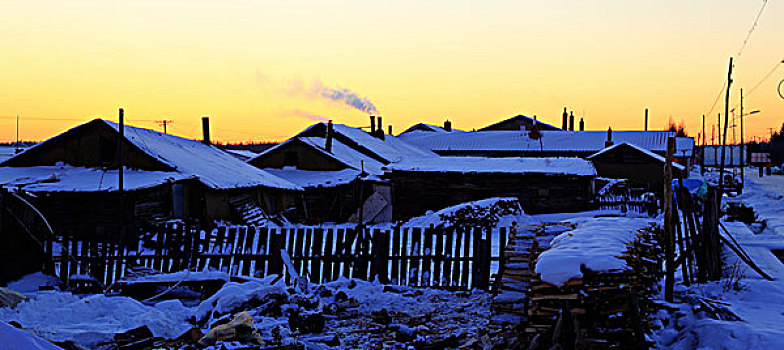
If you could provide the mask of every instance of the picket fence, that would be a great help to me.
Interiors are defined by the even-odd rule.
[[[388,227],[320,226],[298,227],[222,226],[207,229],[178,223],[165,225],[143,232],[132,240],[122,240],[108,233],[102,239],[76,240],[71,237],[62,237],[56,242],[53,256],[55,272],[65,281],[90,278],[108,286],[126,276],[132,268],[145,267],[164,273],[186,270],[201,271],[213,269],[226,272],[233,277],[262,277],[274,274],[290,277],[289,265],[293,267],[298,275],[307,275],[312,283],[325,283],[342,277],[369,280],[377,279],[382,283],[461,290],[476,288],[489,289],[492,275],[504,261],[503,253],[508,233],[514,227],[497,227],[489,231],[478,228],[460,229],[444,229],[433,227]],[[284,256],[290,257],[291,265],[284,262]]]

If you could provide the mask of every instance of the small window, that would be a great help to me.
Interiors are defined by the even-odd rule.
[[[101,164],[107,165],[114,164],[117,150],[117,143],[115,139],[109,138],[101,138],[100,140],[98,157]]]
[[[284,153],[284,166],[292,166],[297,167],[298,165],[298,153],[294,151],[288,151]]]

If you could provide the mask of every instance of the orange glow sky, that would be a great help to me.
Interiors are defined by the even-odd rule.
[[[338,123],[360,126],[368,124],[366,113],[317,96],[311,89],[317,85],[348,88],[373,102],[396,133],[417,122],[440,124],[447,117],[460,129],[478,128],[517,114],[536,115],[545,122],[560,126],[560,114],[565,105],[586,120],[587,129],[642,129],[644,108],[650,108],[650,129],[664,129],[669,118],[684,121],[691,136],[698,134],[702,115],[709,112],[726,76],[729,56],[736,56],[763,1],[615,1],[364,1],[82,1],[0,1],[0,141],[15,140],[15,115],[21,115],[21,138],[40,141],[97,116],[116,120],[117,108],[124,107],[131,125],[160,129],[153,120],[172,119],[171,133],[196,138],[200,136],[199,117],[210,115],[214,140],[284,140],[313,122],[306,114],[326,116]],[[747,118],[747,136],[762,136],[784,123],[784,101],[775,90],[784,76],[784,64],[780,64],[770,78],[749,94],[749,90],[784,58],[784,2],[769,2],[735,67],[732,106],[738,103],[738,87],[747,90],[746,109],[763,111]],[[708,134],[724,104],[723,94],[708,118]]]

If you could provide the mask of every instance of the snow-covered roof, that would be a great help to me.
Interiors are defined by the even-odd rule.
[[[417,124],[413,125],[398,135],[399,136],[410,133],[422,132],[425,133],[438,133],[459,132],[463,132],[465,131],[454,129],[448,131],[441,126],[437,125],[422,123]]]
[[[401,226],[406,227],[415,227],[444,226],[449,224],[442,218],[453,215],[459,210],[468,207],[477,207],[487,209],[500,202],[514,202],[514,208],[515,206],[519,213],[500,216],[496,226],[499,227],[507,227],[515,225],[522,225],[536,222],[531,216],[526,214],[519,203],[519,199],[515,197],[493,197],[486,199],[468,202],[452,206],[436,211],[429,211],[423,215],[412,218]]]
[[[442,172],[447,173],[504,173],[527,174],[533,173],[552,174],[582,175],[586,176],[597,175],[596,170],[591,162],[580,158],[522,158],[518,157],[502,158],[470,157],[440,157],[438,158],[422,158],[406,159],[396,163],[389,164],[384,168],[390,171]]]
[[[650,157],[662,163],[666,163],[666,158],[648,150],[627,142],[623,142],[621,143],[615,144],[585,158],[591,159],[605,153],[613,150],[620,147],[630,147],[645,154]],[[679,170],[683,171],[685,168],[683,165],[673,162],[673,166]]]
[[[269,168],[265,170],[274,175],[288,180],[302,187],[334,187],[350,183],[357,179],[362,171],[349,168],[336,171],[312,171],[286,168],[280,169]]]
[[[360,146],[390,162],[398,161],[405,158],[414,157],[437,157],[437,155],[430,151],[410,144],[394,136],[386,135],[383,140],[372,136],[361,129],[339,124],[334,124],[334,131],[350,139]]]
[[[317,137],[302,137],[299,140],[313,147],[324,154],[337,160],[356,170],[365,170],[368,174],[379,175],[384,172],[380,168],[384,165],[377,160],[366,155],[338,141],[333,139],[332,149],[331,152],[326,151],[325,145],[326,139]]]
[[[252,166],[221,150],[215,146],[206,144],[200,141],[187,139],[147,129],[126,126],[124,132],[127,139],[143,151],[158,160],[182,173],[195,176],[203,183],[209,187],[219,189],[223,189],[259,186],[286,189],[300,189],[299,187],[283,179],[274,176],[262,170]],[[117,130],[118,124],[108,121],[103,121]]]
[[[541,139],[532,139],[527,132],[515,131],[481,131],[479,132],[451,133],[413,133],[401,136],[407,143],[436,152],[443,151],[488,152],[496,151],[507,152],[595,152],[603,149],[607,136],[606,131],[541,131]],[[666,152],[667,137],[674,136],[674,132],[660,131],[612,131],[612,138],[614,142],[626,142],[654,152]],[[691,156],[694,145],[694,139],[690,137],[677,137],[676,142],[676,153],[680,156],[685,149],[687,156]]]
[[[243,161],[256,157],[259,153],[250,150],[232,149],[226,149],[224,150],[239,159]]]
[[[118,170],[107,170],[64,165],[60,166],[8,167],[0,167],[0,186],[7,188],[20,188],[29,192],[83,192],[114,191],[118,190]],[[128,190],[135,190],[154,187],[163,184],[192,178],[179,172],[150,171],[126,169],[124,171],[124,182],[123,189]]]
[[[521,121],[529,123],[533,123],[535,119],[521,114],[522,115],[517,115],[492,124],[482,128],[478,131],[490,131],[498,127],[508,123],[517,121]],[[548,130],[553,130],[562,131],[562,129],[547,123],[545,123],[540,120],[536,120],[536,123],[540,125],[540,128]]]
[[[299,186],[265,172],[242,161],[212,145],[205,144],[200,141],[192,140],[155,131],[126,125],[124,129],[124,135],[127,140],[143,152],[162,164],[178,173],[183,177],[192,177],[197,179],[208,187],[216,189],[226,189],[248,187],[267,187],[285,189],[302,190]],[[31,151],[44,147],[51,142],[62,137],[72,131],[90,125],[98,125],[103,124],[117,131],[120,126],[116,123],[100,119],[96,119],[88,123],[80,125],[34,146],[12,158],[21,157],[25,156]]]

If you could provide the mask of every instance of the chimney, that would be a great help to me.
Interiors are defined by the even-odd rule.
[[[574,117],[573,112],[574,111],[570,112],[569,121],[569,131],[574,131]]]
[[[203,138],[202,142],[207,145],[211,144],[210,138],[210,134],[209,117],[205,116],[202,119]]]
[[[567,130],[568,124],[568,116],[567,109],[565,106],[564,109],[562,117],[562,128],[563,130]]]
[[[607,139],[605,142],[604,146],[605,148],[613,146],[614,142],[612,140],[612,131],[611,127],[608,127],[607,135]]]
[[[581,118],[579,124],[579,131],[584,131],[584,121],[582,117]]]
[[[375,122],[375,116],[371,115],[370,118],[370,131],[369,133],[373,136],[375,136],[376,129]]]
[[[329,120],[328,123],[326,133],[325,149],[326,151],[332,153],[333,134],[334,133],[332,120]]]
[[[392,134],[393,128],[391,124],[389,125],[388,126],[388,135],[391,136],[392,136]]]
[[[384,133],[382,123],[382,118],[383,117],[379,116],[377,118],[377,126],[376,137],[382,140],[384,140]]]
[[[452,125],[451,121],[447,120],[446,119],[443,125],[443,129],[448,132],[451,132],[452,130]]]
[[[646,108],[645,111],[645,118],[644,131],[648,131],[648,108]]]

